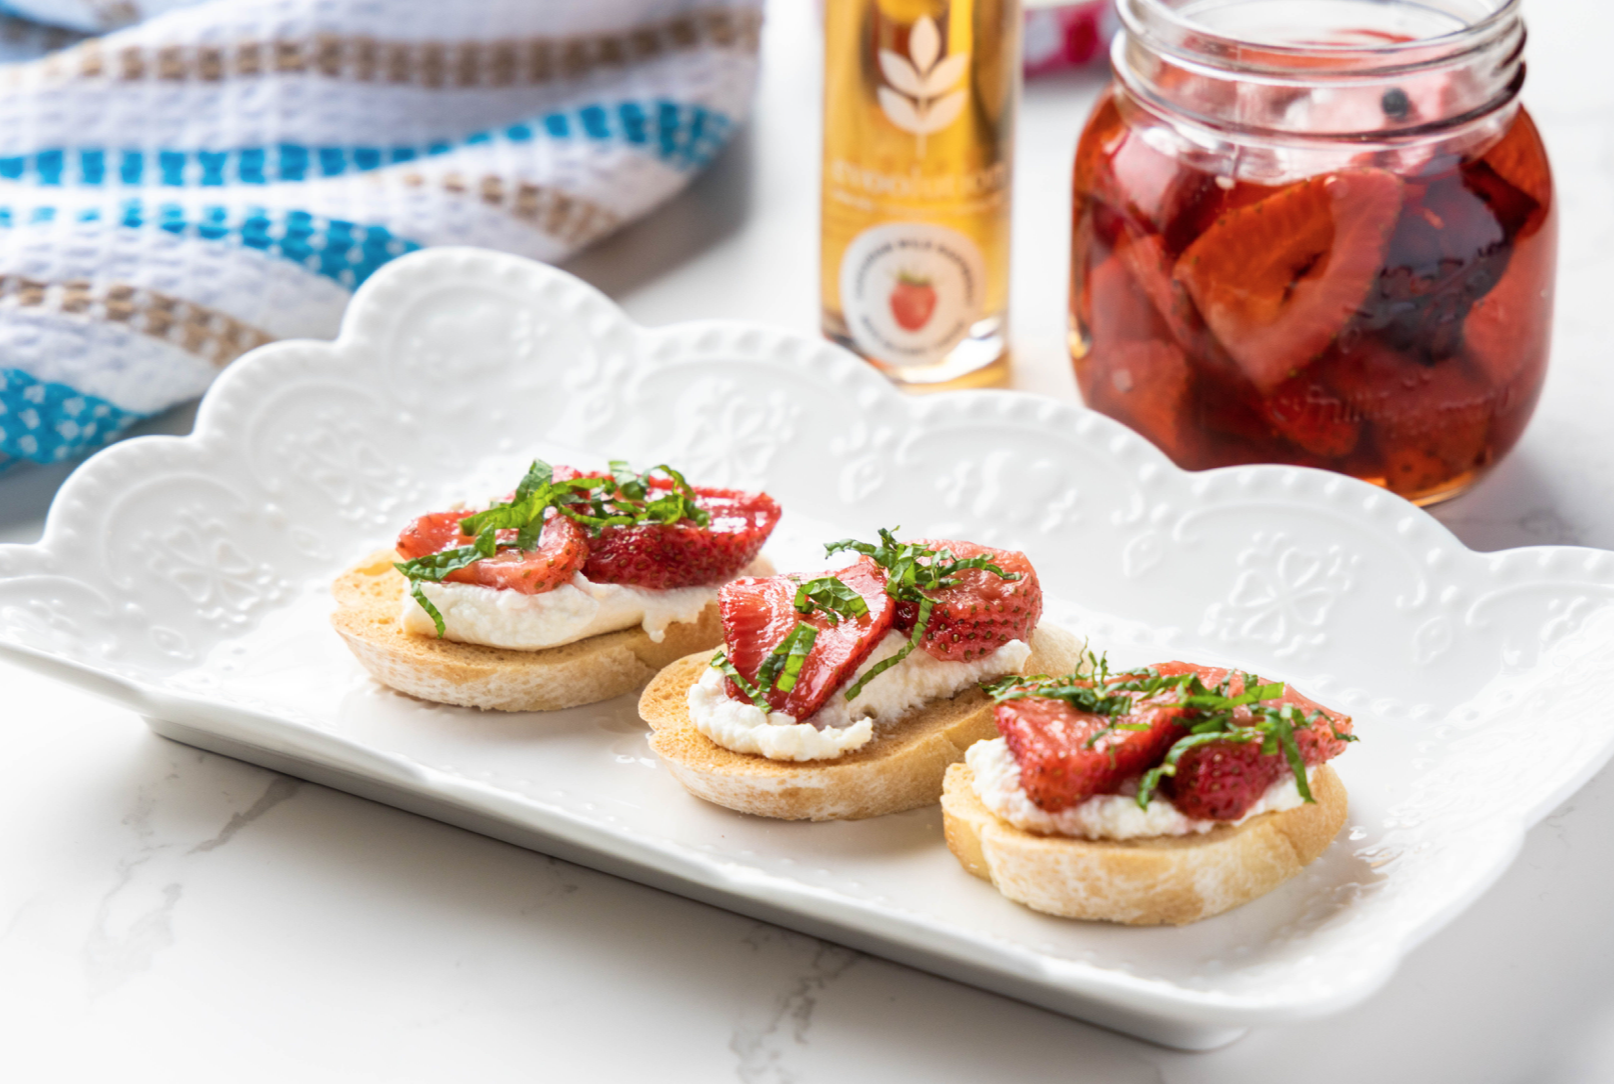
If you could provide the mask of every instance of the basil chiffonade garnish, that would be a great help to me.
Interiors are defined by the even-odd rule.
[[[918,604],[919,613],[913,633],[900,651],[870,669],[844,693],[845,700],[852,701],[873,678],[901,662],[919,645],[928,627],[934,600],[928,593],[956,585],[958,572],[982,568],[1010,581],[1021,578],[1018,573],[1007,573],[985,556],[957,560],[948,548],[939,549],[897,542],[891,530],[880,529],[878,545],[848,539],[825,545],[826,556],[849,550],[868,556],[887,573],[886,594],[898,601]],[[793,688],[819,631],[800,620],[759,666],[756,686],[749,684],[721,650],[714,656],[710,666],[720,670],[765,714],[771,710],[765,696],[772,688],[786,693]],[[794,609],[805,614],[823,611],[831,625],[868,614],[867,604],[859,594],[835,576],[825,576],[799,584],[794,600]]]
[[[393,565],[409,581],[411,596],[432,619],[439,639],[446,633],[443,617],[421,590],[421,583],[441,582],[450,574],[505,550],[531,551],[537,547],[549,509],[564,514],[597,536],[603,528],[675,523],[687,519],[704,528],[710,521],[709,513],[696,503],[696,494],[679,472],[664,464],[636,474],[624,461],[611,461],[609,477],[585,477],[555,481],[551,464],[535,459],[509,501],[495,504],[460,521],[459,532],[475,539],[472,543]],[[655,487],[652,478],[659,471],[671,483]],[[515,531],[515,536],[500,540],[499,531]]]
[[[892,530],[879,529],[880,544],[876,545],[847,539],[825,545],[827,555],[851,550],[868,557],[887,573],[886,594],[897,601],[918,604],[919,610],[913,632],[902,649],[872,668],[844,694],[846,700],[853,700],[873,678],[901,662],[920,644],[928,628],[935,599],[928,593],[957,585],[959,572],[977,569],[989,571],[1004,580],[1013,581],[1021,578],[1019,573],[1007,573],[985,556],[958,560],[947,547],[938,549],[897,541]]]
[[[1261,702],[1283,697],[1285,686],[1282,682],[1259,684],[1255,675],[1243,673],[1244,692],[1231,694],[1232,672],[1213,688],[1206,686],[1197,674],[1162,675],[1154,666],[1111,676],[1106,659],[1088,652],[1074,673],[1060,677],[1012,675],[981,686],[998,703],[1030,697],[1062,700],[1078,711],[1113,718],[1128,716],[1139,701],[1155,699],[1158,706],[1186,708],[1185,722],[1190,732],[1170,746],[1161,764],[1143,774],[1135,801],[1145,809],[1165,776],[1174,776],[1179,759],[1191,748],[1220,741],[1261,744],[1263,754],[1283,753],[1304,802],[1314,803],[1295,732],[1328,717],[1319,710],[1306,715],[1294,704],[1272,706]],[[1090,749],[1115,730],[1148,731],[1150,724],[1111,722],[1087,738],[1083,745]],[[1332,735],[1340,741],[1358,741],[1354,735],[1341,733],[1331,724]],[[1248,711],[1248,723],[1235,721],[1240,708]]]

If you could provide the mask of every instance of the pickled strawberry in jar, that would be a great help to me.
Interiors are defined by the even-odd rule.
[[[1121,0],[1122,29],[1113,48],[1114,83],[1100,98],[1081,139],[1075,163],[1070,347],[1086,404],[1130,425],[1190,470],[1254,461],[1299,464],[1345,472],[1426,504],[1466,489],[1516,443],[1539,397],[1549,349],[1556,243],[1553,185],[1541,138],[1517,97],[1524,80],[1524,29],[1516,0]]]

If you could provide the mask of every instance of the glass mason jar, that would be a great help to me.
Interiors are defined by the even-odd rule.
[[[1123,28],[1112,49],[1115,78],[1088,120],[1075,160],[1070,349],[1086,404],[1125,422],[1189,470],[1256,461],[1301,464],[1352,474],[1425,504],[1466,489],[1516,443],[1538,399],[1548,355],[1556,250],[1556,219],[1551,174],[1540,136],[1517,98],[1525,73],[1519,0],[1119,0]]]

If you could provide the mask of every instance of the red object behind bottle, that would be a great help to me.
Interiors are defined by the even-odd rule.
[[[1023,59],[1025,74],[1035,76],[1100,61],[1105,57],[1118,24],[1112,0],[1083,0],[1074,3],[1053,1],[1053,3],[1026,3],[1023,45]]]

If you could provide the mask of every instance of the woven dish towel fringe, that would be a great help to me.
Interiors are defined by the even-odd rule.
[[[259,344],[283,337],[333,337],[351,292],[383,263],[420,246],[474,244],[555,262],[671,198],[724,146],[747,112],[755,80],[762,0],[219,0],[190,4],[147,1],[163,15],[32,60],[0,65],[0,462],[61,460],[104,444],[134,421],[201,394],[220,367]],[[0,10],[80,28],[140,11],[137,4],[14,0]]]

